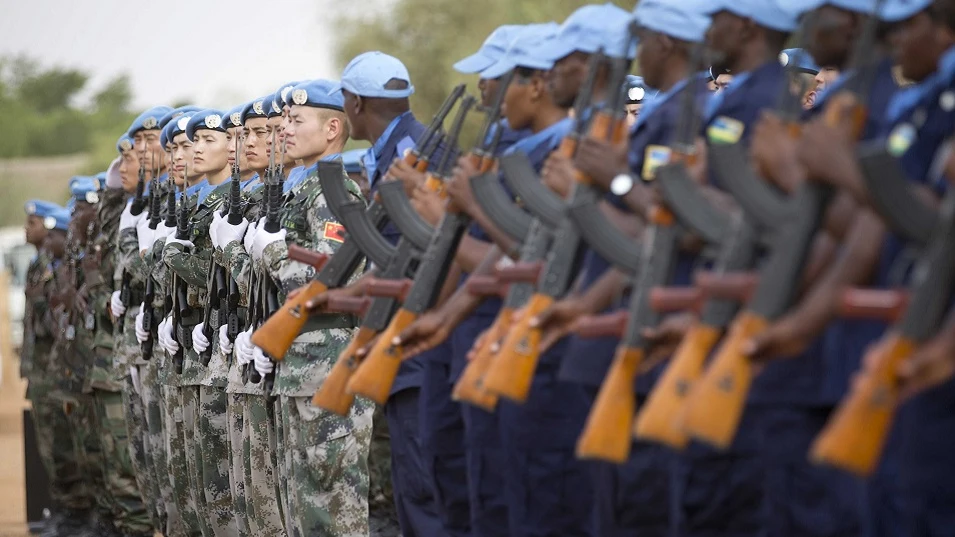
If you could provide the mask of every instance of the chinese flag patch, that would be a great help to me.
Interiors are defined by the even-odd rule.
[[[342,224],[330,222],[325,222],[324,229],[323,238],[339,242],[344,242],[345,238],[345,228]]]

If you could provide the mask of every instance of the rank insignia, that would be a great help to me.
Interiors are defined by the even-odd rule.
[[[907,122],[899,125],[891,132],[887,141],[887,149],[890,154],[898,158],[907,151],[915,140],[917,135],[915,127]]]
[[[212,114],[205,117],[204,122],[207,128],[212,129],[216,129],[222,126],[221,117],[217,114]]]
[[[294,104],[299,105],[303,105],[307,102],[308,98],[307,91],[303,89],[298,89],[293,92],[292,96],[292,100]]]
[[[641,176],[644,181],[650,181],[654,180],[657,169],[669,163],[671,154],[671,150],[668,146],[654,145],[650,145],[645,149],[644,160]]]
[[[150,129],[154,129],[158,127],[158,121],[156,118],[150,117],[143,120],[143,128],[148,130]]]
[[[253,103],[253,111],[258,115],[263,115],[265,114],[263,106],[264,102],[260,100]]]
[[[120,149],[123,151],[128,151],[132,149],[132,143],[127,139],[122,139],[120,143]]]
[[[343,243],[345,240],[345,228],[342,224],[331,222],[326,222],[324,226],[323,238]]]
[[[232,124],[232,125],[238,127],[242,125],[241,118],[241,113],[237,112],[236,112],[232,114],[231,113],[230,120]]]
[[[745,126],[741,121],[725,116],[718,116],[707,129],[707,136],[711,143],[718,144],[735,144],[740,140],[745,130]]]

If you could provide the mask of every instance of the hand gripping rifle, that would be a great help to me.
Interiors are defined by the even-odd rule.
[[[741,350],[744,344],[768,328],[771,322],[783,315],[795,300],[812,243],[833,193],[831,187],[808,180],[800,186],[788,202],[791,217],[778,230],[768,259],[760,272],[759,282],[744,311],[736,317],[710,366],[696,385],[686,405],[684,428],[693,437],[722,449],[729,446],[735,435],[753,376],[752,365]],[[853,64],[861,70],[856,82],[848,88],[856,94],[849,97],[854,104],[851,118],[856,136],[861,135],[867,113],[865,109],[866,93],[870,88],[875,67],[870,62],[878,18],[871,16],[856,47]],[[832,124],[842,121],[842,110],[831,102],[824,119]]]
[[[188,284],[173,273],[173,291],[176,304],[173,308],[173,327],[174,325],[173,336],[180,343],[179,348],[173,357],[174,366],[177,374],[181,374],[183,370],[185,349],[193,347],[192,334],[183,324],[183,320],[192,316],[193,311],[188,302]],[[176,224],[176,238],[180,240],[189,240],[193,231],[190,224],[189,212],[190,204],[184,189],[181,196]]]
[[[266,271],[260,271],[256,266],[250,272],[249,293],[250,291],[249,308],[250,312],[249,329],[257,328],[266,320],[266,306],[265,287],[270,276]],[[263,216],[268,214],[271,198],[271,193],[276,187],[271,180],[271,175],[267,174],[262,180],[262,193],[259,203],[259,210],[258,214]],[[250,362],[243,368],[243,382],[247,384],[251,382],[258,384],[261,380],[259,373],[255,370],[254,365]]]
[[[289,300],[252,335],[252,342],[274,357],[279,358],[284,356],[308,319],[308,312],[305,304],[327,290],[343,285],[361,262],[362,251],[355,240],[347,240],[310,283],[293,298]],[[436,115],[430,126],[417,142],[414,150],[405,155],[405,162],[422,172],[427,166],[427,157],[431,155],[422,153],[429,146],[432,139],[457,99],[464,90],[463,85],[453,91]],[[384,208],[378,203],[372,202],[366,210],[366,215],[376,228],[383,229],[388,222]]]
[[[155,314],[153,303],[155,299],[155,283],[153,278],[147,274],[147,279],[143,309],[143,329],[149,334],[146,341],[142,342],[141,349],[144,360],[151,360],[153,353],[155,325],[156,324],[154,320]],[[149,228],[154,231],[162,220],[160,215],[162,207],[162,201],[160,197],[158,177],[153,177],[150,191]]]
[[[402,361],[403,353],[400,346],[393,345],[392,340],[422,314],[434,305],[453,262],[457,247],[467,227],[468,218],[451,203],[438,231],[430,239],[430,243],[425,249],[411,286],[403,303],[375,345],[353,374],[347,385],[347,390],[353,393],[363,395],[381,404],[386,402]],[[450,173],[451,157],[466,116],[475,102],[472,97],[466,96],[462,102],[449,135],[447,148],[438,171],[441,176],[446,176]],[[395,285],[384,287],[383,292],[398,291]],[[399,286],[408,285],[401,282]]]

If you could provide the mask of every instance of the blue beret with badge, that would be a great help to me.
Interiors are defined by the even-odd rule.
[[[344,100],[343,95],[340,91],[336,91],[337,83],[333,81],[320,79],[308,81],[293,88],[289,94],[289,105],[306,106],[330,109],[339,111],[343,111],[344,107]]]
[[[362,169],[362,158],[367,153],[367,149],[354,149],[356,150],[345,151],[341,156],[343,165],[346,173],[361,173]]]
[[[875,6],[874,0],[789,0],[786,6],[797,18],[824,5],[828,5],[854,12],[868,14],[872,12]]]
[[[522,25],[503,25],[492,32],[484,42],[478,51],[454,64],[453,68],[463,74],[473,74],[481,72],[495,63],[503,57],[509,44],[516,36],[523,27]]]
[[[266,103],[273,101],[273,95],[270,94],[265,96],[255,99],[244,106],[241,118],[243,125],[250,119],[255,118],[268,118],[268,111],[271,105]]]
[[[818,65],[816,65],[811,56],[806,50],[797,48],[783,50],[779,55],[780,62],[784,67],[788,67],[800,72],[814,75],[819,73],[820,69]]]
[[[225,133],[224,111],[213,109],[206,109],[195,113],[190,117],[185,129],[185,133],[190,141],[194,141],[196,132],[202,130],[212,130]]]
[[[65,207],[55,206],[48,215],[43,218],[44,227],[48,230],[54,230],[67,231],[69,227],[69,223],[72,216],[72,212],[70,208]]]
[[[409,71],[399,59],[379,51],[371,51],[359,55],[352,59],[344,69],[340,83],[335,89],[337,91],[343,89],[355,95],[373,98],[389,98],[393,99],[406,98],[414,93],[414,87],[411,83]],[[392,80],[406,81],[407,87],[403,89],[387,89],[386,85]]]
[[[553,66],[553,61],[546,56],[546,43],[555,39],[560,27],[555,21],[550,23],[530,24],[525,26],[509,45],[505,55],[497,62],[483,71],[481,77],[489,79],[497,78],[517,67],[521,67],[540,70],[550,70]]]
[[[892,23],[906,20],[925,10],[933,3],[932,0],[885,0],[877,16],[883,21]]]
[[[164,129],[162,134],[166,136],[169,143],[173,143],[175,138],[179,135],[185,133],[188,125],[189,121],[196,112],[187,112],[172,120]]]
[[[280,96],[276,93],[277,94],[272,94],[271,98],[267,102],[263,103],[265,107],[266,117],[271,118],[281,116],[283,112],[283,106],[280,100]]]
[[[627,97],[626,104],[640,104],[650,94],[650,90],[646,85],[642,77],[634,75],[627,75],[626,88],[627,86]]]
[[[156,130],[160,129],[159,121],[167,114],[174,110],[167,106],[156,106],[141,113],[132,123],[127,132],[130,137],[134,137],[136,133],[142,130]]]
[[[99,202],[99,196],[98,191],[99,189],[98,182],[95,177],[83,176],[76,176],[70,179],[69,186],[71,195],[74,203],[84,202],[92,205]]]
[[[242,112],[246,105],[247,104],[242,104],[227,111],[225,115],[225,124],[227,129],[240,128],[243,126],[242,116]]]
[[[160,136],[160,144],[164,149],[167,145],[172,143],[172,136],[170,135],[172,130],[175,126],[175,121],[170,120],[166,125],[162,128]]]
[[[629,12],[610,3],[586,5],[576,10],[560,27],[555,37],[540,44],[540,49],[536,54],[551,62],[555,62],[577,51],[590,54],[603,50],[608,56],[634,58],[637,49],[629,41],[629,26],[632,18]]]
[[[124,133],[118,140],[116,145],[118,153],[122,154],[122,153],[132,150],[134,145],[134,141],[129,135]]]
[[[199,111],[203,108],[192,105],[186,105],[173,110],[168,113],[159,120],[159,126],[162,130],[167,126],[170,121],[186,113]]]
[[[44,219],[54,215],[57,210],[61,210],[64,208],[55,203],[43,200],[35,199],[27,201],[24,205],[24,211],[27,216],[35,216]]]
[[[784,9],[781,0],[708,0],[701,4],[704,14],[711,16],[722,11],[726,11],[739,17],[751,19],[759,25],[769,29],[784,32],[791,32],[797,27],[797,18],[791,10]]]
[[[634,18],[639,25],[652,31],[684,41],[698,43],[703,41],[706,32],[711,23],[710,17],[700,12],[699,9],[682,0],[643,0],[637,6],[634,12]]]
[[[291,92],[295,87],[306,83],[308,80],[302,80],[300,81],[295,81],[284,84],[272,94],[272,98],[280,108],[291,105]]]

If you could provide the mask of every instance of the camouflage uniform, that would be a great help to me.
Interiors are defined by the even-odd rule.
[[[198,500],[197,505],[201,520],[214,535],[235,536],[239,530],[232,512],[232,501],[229,480],[229,461],[225,390],[206,384],[209,369],[202,364],[198,355],[194,352],[188,352],[181,379],[187,459],[187,464],[193,465],[189,474],[197,476],[194,485]],[[214,252],[208,232],[214,212],[219,209],[229,193],[229,181],[214,188],[199,206],[192,220],[193,231],[191,241],[196,249],[187,253],[181,244],[171,243],[163,249],[163,262],[190,286],[190,295],[200,295],[192,289],[206,290],[207,278]],[[210,342],[214,344],[219,335],[213,332]],[[209,363],[210,368],[222,368],[217,364]],[[191,438],[188,429],[190,423],[193,427]],[[217,345],[212,349],[215,358]],[[196,300],[197,307],[204,301]]]
[[[125,195],[121,189],[108,189],[102,196],[98,210],[99,233],[92,243],[81,265],[89,296],[84,326],[93,330],[94,361],[83,392],[92,393],[94,428],[102,454],[106,495],[101,495],[109,504],[110,518],[118,531],[128,534],[145,534],[153,530],[138,487],[129,454],[128,436],[125,425],[123,400],[121,392],[122,384],[116,381],[112,372],[114,349],[114,327],[109,310],[109,304],[114,285],[112,277],[116,261],[115,247],[120,215],[124,207]]]
[[[384,406],[376,404],[373,416],[373,430],[368,460],[370,489],[369,496],[370,532],[372,537],[400,537],[401,533],[398,515],[394,500],[391,475],[392,469],[390,436]]]
[[[311,398],[328,374],[338,356],[354,334],[354,321],[347,316],[325,315],[315,319],[326,328],[301,334],[279,364],[274,388],[279,400],[281,434],[278,438],[279,467],[287,469],[288,475],[281,491],[290,535],[297,537],[316,535],[353,536],[368,535],[368,453],[372,430],[373,405],[365,399],[357,398],[348,416],[340,417],[311,405]],[[309,176],[292,190],[292,199],[285,202],[281,226],[287,230],[287,241],[321,253],[333,254],[341,243],[339,236],[325,224],[335,225],[336,221],[324,199],[316,174],[313,170]],[[263,260],[269,273],[285,294],[304,285],[314,277],[314,267],[288,260],[287,243],[274,243],[265,248]],[[343,174],[343,179],[356,198],[360,197],[358,186]],[[360,266],[353,279],[361,273]]]

